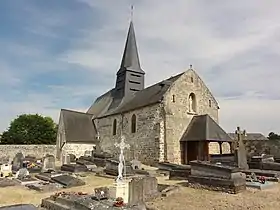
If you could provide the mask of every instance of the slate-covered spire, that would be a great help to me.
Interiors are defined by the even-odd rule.
[[[141,68],[139,58],[136,41],[135,33],[134,28],[132,20],[130,23],[126,41],[123,55],[120,68],[117,73],[117,76],[115,88],[115,98],[119,98],[118,99],[133,95],[135,93],[143,89],[144,89],[144,77],[145,73]]]
[[[141,69],[139,57],[137,47],[136,38],[133,23],[133,21],[130,22],[130,23],[126,41],[122,59],[120,68],[118,72],[119,73],[126,70],[137,72],[143,74],[145,74],[145,72]]]

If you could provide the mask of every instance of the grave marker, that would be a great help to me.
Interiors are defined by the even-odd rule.
[[[24,155],[20,152],[21,153],[17,153],[13,159],[12,168],[13,171],[18,171],[21,167],[22,169],[23,165]]]
[[[237,127],[237,129],[235,133],[237,135],[237,139],[235,147],[235,154],[236,162],[239,168],[242,169],[249,169],[248,163],[247,162],[247,158],[246,149],[243,141],[243,137],[246,136],[246,132],[245,130],[243,131],[240,130],[240,127]]]
[[[55,157],[52,155],[48,155],[44,157],[43,160],[42,172],[53,171],[55,171]]]

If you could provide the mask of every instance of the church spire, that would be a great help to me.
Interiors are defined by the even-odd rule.
[[[132,19],[133,13],[131,15],[131,19],[128,32],[124,50],[122,59],[119,71],[118,70],[117,75],[115,89],[115,98],[121,99],[122,98],[126,98],[131,96],[137,92],[144,89],[144,77],[145,73],[141,68],[139,58],[136,41],[135,33]],[[133,11],[133,6],[132,8],[132,13]]]
[[[143,70],[141,68],[139,58],[136,41],[135,33],[134,28],[133,22],[131,19],[130,23],[126,41],[122,59],[120,68],[118,72],[119,73],[120,73],[126,70],[140,73],[145,74]]]

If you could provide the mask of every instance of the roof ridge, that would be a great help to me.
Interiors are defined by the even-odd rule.
[[[61,109],[61,112],[65,111],[68,112],[79,113],[80,114],[91,115],[91,116],[93,115],[85,112],[84,112],[73,110],[65,109]]]

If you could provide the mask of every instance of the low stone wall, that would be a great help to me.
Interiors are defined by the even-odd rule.
[[[39,157],[39,158],[44,156],[47,154],[54,155],[55,157],[56,150],[56,146],[54,145],[0,145],[0,159],[3,158],[8,157],[12,159],[18,152],[22,152],[24,156],[29,155],[37,157]]]
[[[59,157],[62,161],[62,158],[64,155],[71,154],[75,155],[77,158],[84,155],[86,151],[92,151],[95,144],[85,144],[79,143],[81,144],[71,143],[67,143],[63,146],[62,150],[61,157]]]
[[[246,148],[248,156],[250,157],[255,155],[268,154],[272,155],[279,158],[280,156],[280,141],[278,140],[268,140],[264,141],[258,140],[246,140],[248,141],[244,141]]]

